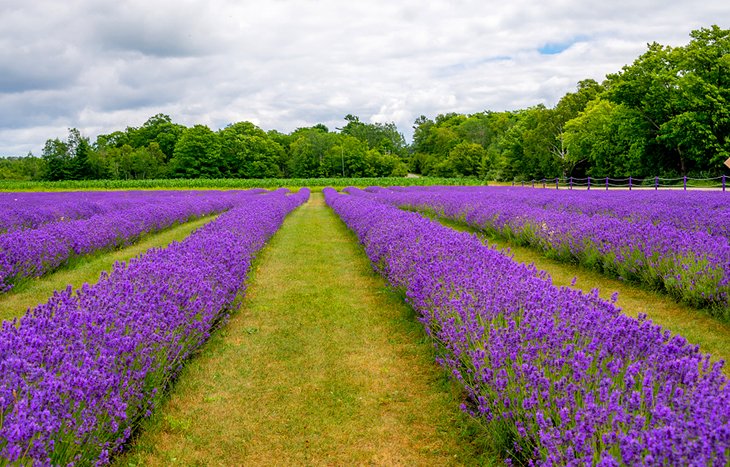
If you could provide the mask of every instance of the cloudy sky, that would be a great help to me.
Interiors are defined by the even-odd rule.
[[[104,1],[84,0],[0,0],[0,155],[39,154],[46,139],[66,136],[68,127],[77,127],[94,141],[96,135],[139,125],[156,113],[164,113],[188,127],[201,122],[216,130],[236,121],[250,120],[264,129],[277,129],[284,132],[322,122],[332,128],[344,125],[343,117],[350,112],[369,122],[395,122],[410,141],[413,121],[421,114],[434,118],[438,113],[517,109],[543,103],[551,107],[582,78],[602,79],[638,57],[652,40],[667,45],[686,45],[691,30],[716,24],[729,27],[730,11],[725,0],[682,1],[664,0],[544,0],[406,1],[366,0],[241,0]]]

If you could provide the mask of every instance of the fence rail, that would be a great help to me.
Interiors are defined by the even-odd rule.
[[[512,182],[512,186],[526,186],[558,189],[563,188],[571,189],[575,188],[598,189],[608,190],[612,188],[617,189],[639,189],[680,188],[684,190],[693,189],[721,189],[724,193],[729,180],[726,175],[709,178],[696,178],[686,177],[672,178],[652,177],[636,178],[632,177],[624,178],[614,178],[606,177],[602,178],[592,177],[583,178],[569,177],[557,177],[553,179],[545,179],[516,182]]]

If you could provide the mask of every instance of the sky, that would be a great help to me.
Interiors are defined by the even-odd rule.
[[[251,121],[265,130],[275,129],[287,133],[297,128],[322,123],[333,129],[345,125],[344,116],[350,113],[369,123],[394,122],[410,142],[413,121],[421,115],[432,118],[441,113],[515,110],[541,104],[551,107],[564,95],[575,90],[578,81],[589,78],[599,81],[634,61],[651,42],[674,46],[688,44],[690,31],[715,24],[723,28],[730,26],[730,8],[725,0],[682,1],[664,0],[548,0],[404,1],[392,0],[204,0],[118,0],[0,0],[0,155],[40,155],[46,139],[65,138],[72,126],[94,141],[97,135],[140,125],[159,112],[186,126],[204,124],[215,130],[239,121]]]

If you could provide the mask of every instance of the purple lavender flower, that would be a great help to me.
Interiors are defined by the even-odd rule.
[[[371,187],[366,190],[348,189],[354,195],[372,197],[402,207],[430,211],[540,249],[548,256],[580,263],[618,277],[644,283],[664,290],[677,298],[695,306],[708,307],[710,312],[724,318],[730,318],[730,199],[725,193],[715,192],[633,191],[591,192],[563,190],[537,190],[495,187],[433,187],[385,188]]]
[[[453,231],[415,213],[403,211],[353,190],[346,196],[326,188],[325,200],[358,236],[374,266],[394,287],[401,288],[439,350],[438,360],[463,386],[468,399],[463,408],[469,413],[517,435],[517,440],[507,456],[526,456],[531,463],[547,465],[626,464],[689,465],[725,465],[730,447],[730,385],[722,373],[723,362],[713,362],[696,347],[642,317],[635,319],[622,314],[613,303],[600,299],[597,294],[552,286],[550,277],[530,266],[517,263],[503,253],[483,245],[477,236]]]
[[[128,195],[111,194],[109,201],[91,203],[82,195],[75,201],[78,208],[73,215],[74,200],[65,197],[60,205],[45,210],[65,214],[53,222],[48,219],[34,228],[18,229],[0,235],[0,292],[9,290],[17,281],[42,275],[57,268],[73,257],[90,253],[98,250],[124,246],[132,243],[143,234],[160,230],[192,218],[223,211],[229,209],[241,200],[241,194],[257,194],[261,189],[242,192],[220,192],[216,191],[196,192],[133,192]],[[21,213],[32,215],[37,206],[32,202]],[[31,200],[42,199],[52,203],[53,197],[42,196]],[[100,208],[95,211],[86,209],[90,206]],[[15,211],[18,217],[22,217],[18,207]],[[23,194],[14,193],[9,196],[22,196]],[[80,215],[81,210],[90,216]],[[43,193],[35,195],[50,195]]]
[[[213,221],[198,229],[182,242],[176,242],[163,249],[154,248],[127,263],[118,263],[94,285],[85,285],[76,291],[69,289],[55,293],[48,302],[31,310],[21,319],[3,323],[0,332],[0,457],[11,463],[29,463],[44,465],[104,463],[128,438],[136,421],[150,413],[172,378],[179,372],[187,357],[206,340],[217,324],[222,322],[241,297],[252,258],[281,224],[286,214],[308,199],[309,191],[304,189],[292,195],[283,190],[257,196],[231,194],[233,207]]]

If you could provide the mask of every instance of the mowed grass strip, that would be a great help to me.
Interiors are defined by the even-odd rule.
[[[283,226],[258,257],[243,306],[184,369],[165,402],[142,428],[129,450],[117,459],[117,465],[468,465],[493,463],[481,444],[480,428],[458,409],[462,394],[434,362],[432,348],[411,309],[374,273],[355,237],[324,203],[321,193],[313,193],[311,200],[288,217]]]
[[[213,220],[216,216],[205,216],[186,223],[176,225],[160,232],[145,235],[135,244],[112,251],[100,252],[73,258],[64,266],[53,272],[38,278],[27,279],[6,294],[0,294],[0,321],[12,319],[21,316],[30,308],[47,301],[52,295],[54,291],[65,289],[69,284],[76,289],[85,283],[93,284],[97,282],[102,272],[111,270],[115,262],[128,260],[143,253],[153,247],[164,247],[174,241],[180,241],[185,238],[194,230]]]
[[[437,218],[440,223],[454,229],[478,234],[487,243],[502,249],[508,248],[516,261],[529,264],[533,263],[537,268],[548,272],[556,286],[565,286],[580,289],[587,292],[597,288],[602,298],[609,300],[614,292],[618,292],[617,304],[625,314],[636,317],[641,313],[646,314],[653,322],[687,339],[690,343],[699,345],[701,352],[710,354],[716,359],[722,359],[730,363],[730,325],[711,316],[702,310],[677,302],[665,294],[651,290],[638,284],[618,280],[575,264],[571,264],[548,258],[535,249],[516,245],[503,239],[486,235],[478,229],[466,225],[459,221]],[[724,373],[730,377],[730,365],[725,365]],[[570,285],[575,277],[575,285]]]

